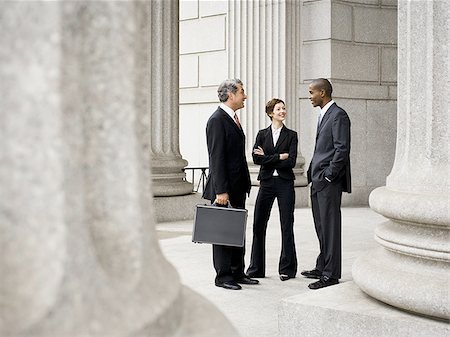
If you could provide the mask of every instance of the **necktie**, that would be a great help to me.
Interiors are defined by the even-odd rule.
[[[240,123],[239,118],[236,113],[235,115],[234,113],[234,117],[235,121],[239,128],[241,128],[241,124]]]
[[[317,124],[316,134],[320,133],[319,132],[319,130],[321,122],[321,116],[319,113]]]

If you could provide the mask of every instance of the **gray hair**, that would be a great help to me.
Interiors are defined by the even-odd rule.
[[[226,102],[228,99],[228,93],[230,92],[234,94],[236,93],[238,89],[237,85],[239,85],[243,86],[243,84],[241,80],[236,78],[234,79],[228,79],[222,82],[219,86],[217,91],[220,102]]]

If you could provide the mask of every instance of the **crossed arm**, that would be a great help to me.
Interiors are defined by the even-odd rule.
[[[252,155],[254,163],[258,165],[262,165],[271,166],[276,169],[282,168],[295,167],[297,154],[298,140],[297,134],[295,132],[295,137],[292,138],[289,147],[288,152],[277,153],[271,154],[266,154],[263,148],[264,138],[263,134],[260,132],[257,136]]]

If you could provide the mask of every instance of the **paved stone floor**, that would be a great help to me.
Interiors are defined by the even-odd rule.
[[[295,237],[299,270],[297,278],[282,282],[278,278],[277,268],[280,251],[280,230],[278,209],[274,207],[268,226],[267,237],[266,261],[267,277],[260,280],[260,284],[255,286],[245,286],[239,291],[232,291],[219,288],[214,286],[214,271],[212,263],[212,250],[209,244],[195,244],[191,242],[192,221],[173,222],[159,224],[157,227],[161,248],[166,257],[177,269],[182,283],[203,296],[213,303],[219,308],[238,330],[243,337],[278,337],[278,316],[281,300],[294,296],[314,292],[307,287],[311,280],[301,277],[300,270],[313,268],[318,251],[318,243],[315,232],[310,208],[295,209]],[[386,219],[367,208],[342,208],[343,218],[343,271],[341,283],[346,283],[352,281],[351,270],[352,264],[361,252],[377,247],[373,237],[374,227]],[[253,207],[250,205],[247,232],[246,254],[245,259],[248,266],[250,255],[252,237]]]

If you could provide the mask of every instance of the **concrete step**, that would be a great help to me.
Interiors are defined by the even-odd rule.
[[[352,281],[348,281],[341,284],[306,293],[288,298],[281,302],[279,314],[279,337],[299,337],[303,336],[314,337],[332,336],[337,337],[444,337],[450,336],[450,323],[415,315],[405,312],[373,299],[360,290],[358,286]]]

